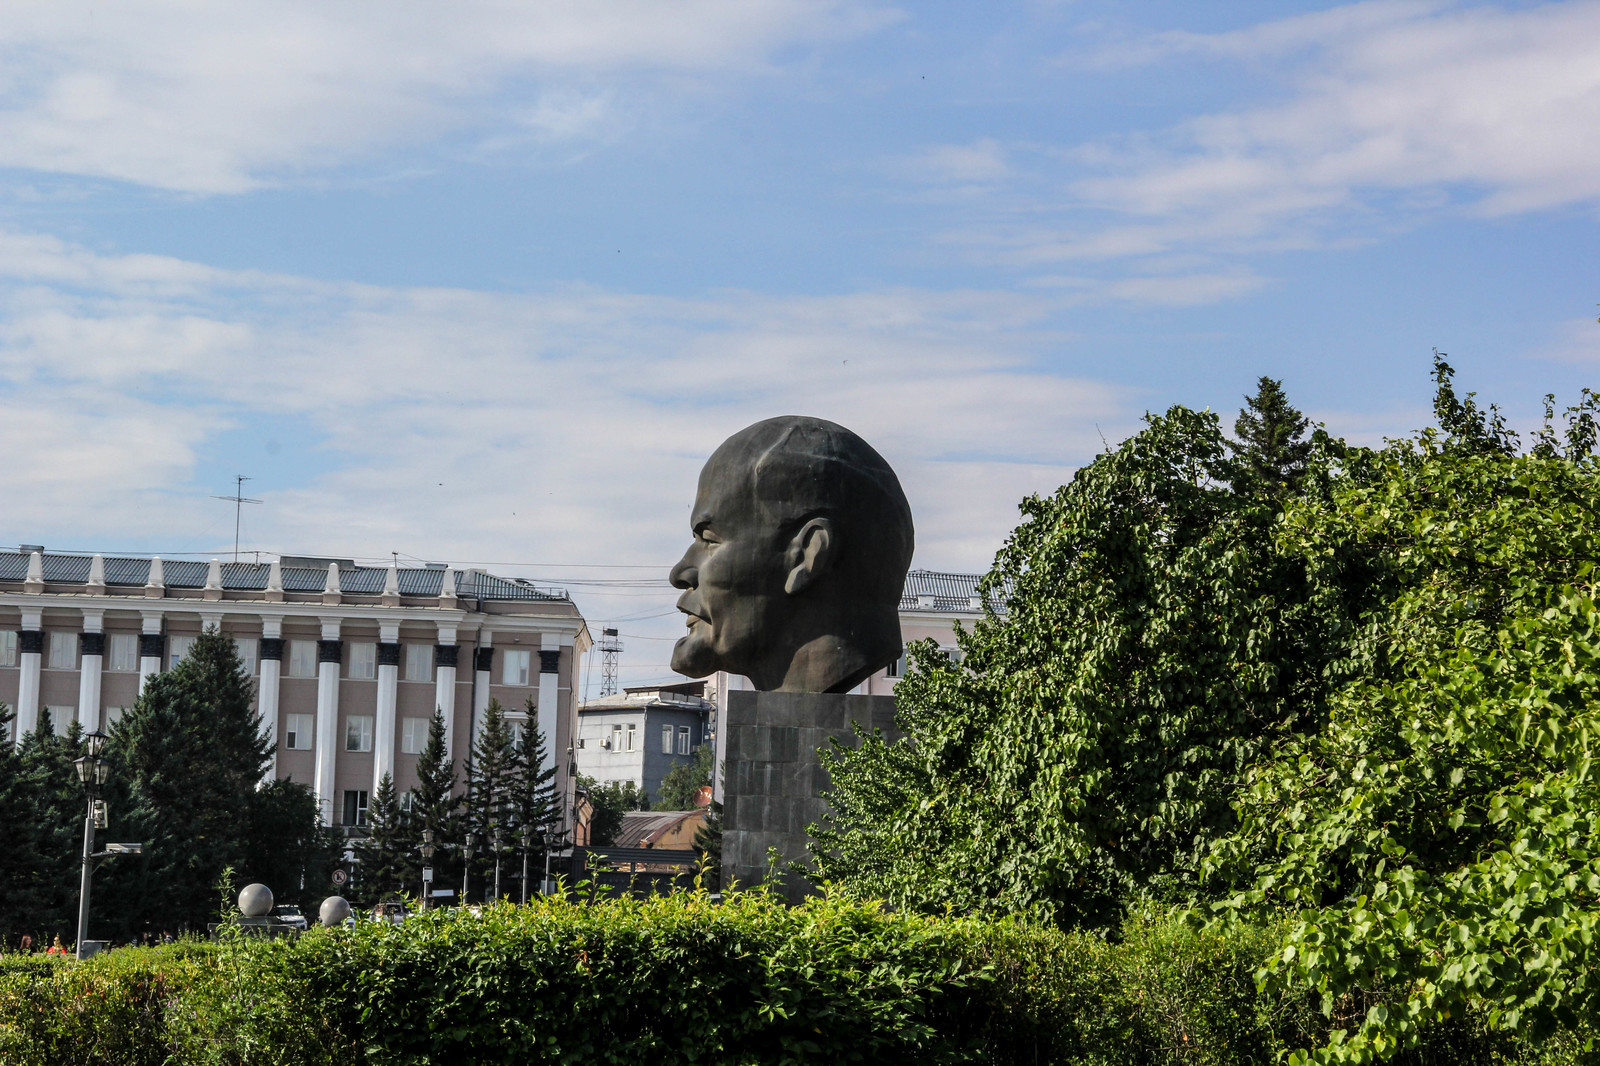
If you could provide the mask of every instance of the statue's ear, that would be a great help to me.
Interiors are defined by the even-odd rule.
[[[830,570],[833,565],[837,544],[831,520],[825,517],[810,518],[795,534],[786,551],[787,574],[784,588],[787,594],[794,595],[804,590]]]

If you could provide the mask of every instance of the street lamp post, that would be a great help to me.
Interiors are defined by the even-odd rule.
[[[528,854],[533,830],[531,826],[526,823],[519,827],[518,833],[522,854],[521,879],[521,903],[525,906],[528,900]]]
[[[476,835],[469,831],[464,844],[464,866],[463,883],[461,904],[465,906],[468,900],[470,880],[470,868],[476,849]]]
[[[541,894],[547,893],[549,889],[550,875],[551,839],[554,834],[554,827],[548,823],[540,827],[544,848],[544,878],[541,884]]]
[[[422,834],[423,840],[420,850],[424,865],[422,872],[422,897],[419,909],[424,911],[427,907],[429,888],[432,882],[432,874],[431,861],[435,852],[434,833],[433,829],[425,829]]]
[[[494,901],[498,902],[501,896],[501,853],[503,845],[503,833],[500,825],[496,822],[492,827],[491,840],[494,853]]]
[[[108,777],[109,765],[101,756],[106,737],[96,729],[84,736],[87,754],[74,761],[75,768],[86,793],[86,812],[84,826],[76,955],[80,961],[84,956],[84,946],[88,936],[88,929],[92,879],[96,805]]]

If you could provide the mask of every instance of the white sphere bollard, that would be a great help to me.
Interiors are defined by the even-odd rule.
[[[343,898],[339,896],[330,896],[324,900],[320,907],[319,916],[321,923],[324,927],[332,927],[340,925],[352,916],[353,911],[349,903]]]
[[[254,883],[244,887],[239,893],[238,908],[245,917],[256,918],[268,915],[273,908],[274,898],[270,889],[263,884]]]

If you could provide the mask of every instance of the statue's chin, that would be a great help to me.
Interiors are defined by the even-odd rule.
[[[686,676],[698,678],[707,676],[716,671],[717,667],[710,649],[698,643],[692,634],[679,639],[674,646],[670,662],[671,669]]]

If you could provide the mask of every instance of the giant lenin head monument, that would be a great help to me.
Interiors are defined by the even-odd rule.
[[[689,632],[673,647],[672,669],[695,678],[721,671],[747,676],[758,692],[843,693],[898,658],[902,649],[897,609],[914,548],[911,510],[896,475],[879,453],[852,431],[823,419],[790,415],[763,420],[733,435],[716,450],[701,472],[690,524],[693,541],[670,574]]]
[[[805,863],[807,826],[820,820],[828,777],[817,752],[832,740],[854,743],[853,722],[896,736],[893,697],[850,694],[850,690],[900,656],[902,648],[898,607],[914,546],[911,511],[897,477],[881,455],[856,434],[834,423],[811,417],[785,416],[759,422],[732,436],[717,449],[701,472],[691,521],[692,543],[670,574],[689,632],[674,645],[672,668],[698,678],[720,671],[747,677],[754,688],[721,693],[717,739],[717,776],[723,807],[722,884],[752,884],[772,875],[767,856],[774,850],[787,862]],[[787,872],[778,875],[777,891],[793,902],[812,891],[804,879]]]

